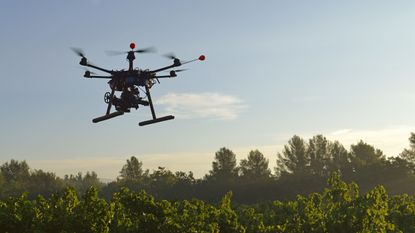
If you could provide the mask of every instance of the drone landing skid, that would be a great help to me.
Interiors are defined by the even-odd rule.
[[[98,123],[98,122],[113,118],[124,114],[124,112],[118,111],[116,112],[114,112],[109,114],[103,115],[105,116],[98,117],[92,120],[93,123]]]
[[[151,119],[153,120],[143,121],[138,124],[140,125],[138,126],[143,126],[151,124],[160,122],[174,119],[174,116],[172,115],[168,115],[168,116],[157,118]]]

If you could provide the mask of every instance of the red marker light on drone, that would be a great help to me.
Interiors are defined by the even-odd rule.
[[[205,60],[205,56],[204,55],[200,55],[202,56],[198,56],[200,57],[198,58],[200,61],[204,61]]]
[[[135,43],[130,43],[130,48],[133,49],[136,47]]]

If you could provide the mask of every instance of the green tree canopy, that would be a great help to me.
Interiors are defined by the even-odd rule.
[[[356,167],[360,167],[379,163],[383,161],[385,161],[385,156],[381,150],[377,149],[361,140],[356,144],[351,146],[351,157],[352,161]]]
[[[285,173],[304,173],[307,169],[310,163],[310,158],[306,152],[307,147],[305,142],[300,136],[295,135],[289,140],[288,145],[284,146],[282,153],[278,153],[278,156],[276,172],[281,175]]]
[[[210,172],[210,178],[227,180],[232,179],[232,178],[237,176],[236,157],[236,155],[230,150],[224,147],[215,153],[215,159],[212,163],[212,169]]]
[[[248,157],[247,159],[242,159],[240,162],[240,170],[241,176],[250,179],[254,180],[266,178],[270,177],[271,173],[270,169],[268,167],[269,162],[260,151],[256,150],[253,150],[249,152]]]
[[[88,171],[84,176],[80,171],[77,175],[65,175],[64,180],[65,183],[70,186],[74,187],[79,193],[83,193],[91,187],[99,188],[103,185],[102,184],[99,179],[97,173],[93,171],[91,172]]]
[[[331,156],[329,148],[329,141],[322,135],[317,135],[315,136],[309,140],[308,146],[306,151],[308,159],[309,157],[310,159],[310,166],[309,170],[312,174],[320,176],[327,176],[328,172],[327,171],[328,168],[327,163],[328,165],[331,159]]]
[[[337,172],[343,175],[349,174],[352,170],[350,162],[350,156],[348,152],[344,147],[344,146],[337,141],[334,142],[329,144],[329,152],[331,159],[330,163],[328,164],[328,168],[329,172]]]
[[[410,148],[408,149],[404,149],[404,150],[400,155],[401,158],[407,161],[415,166],[415,133],[411,133],[411,135],[409,139],[410,144]]]
[[[13,180],[26,180],[30,175],[29,171],[29,167],[25,160],[20,162],[12,159],[9,164],[9,162],[4,163],[0,168],[0,170],[1,174],[6,181],[7,182],[9,182]]]
[[[122,180],[126,180],[137,181],[141,179],[143,177],[144,173],[142,166],[142,162],[138,160],[135,156],[133,156],[129,159],[127,159],[127,163],[123,166],[120,172],[120,177],[118,177]]]

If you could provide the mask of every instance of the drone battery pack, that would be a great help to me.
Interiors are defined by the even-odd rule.
[[[151,124],[160,122],[174,119],[174,116],[170,115],[162,117],[159,118],[156,118],[152,120],[144,121],[139,123],[139,126],[143,126]]]
[[[124,114],[124,112],[116,111],[118,112],[114,112],[100,117],[98,117],[92,120],[93,123],[98,123],[98,122],[113,118]]]

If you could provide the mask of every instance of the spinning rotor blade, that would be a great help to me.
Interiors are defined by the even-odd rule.
[[[169,59],[172,59],[174,63],[173,67],[182,65],[182,63],[180,59],[176,57],[174,53],[170,53],[166,54],[163,56]]]
[[[167,53],[169,54],[164,54],[163,56],[169,59],[173,59],[171,60],[175,59],[178,59],[175,55],[174,53]]]
[[[85,54],[82,49],[78,48],[76,48],[72,47],[71,50],[77,54],[79,56],[83,58],[85,58],[85,55],[83,54]]]
[[[134,53],[152,53],[156,52],[156,48],[154,47],[148,47],[141,49],[133,50]],[[105,51],[106,54],[110,56],[115,56],[125,54],[127,54],[132,51],[118,51],[108,50],[110,51]]]
[[[188,70],[189,69],[177,69],[179,70],[175,70],[175,72],[180,72]]]
[[[172,70],[177,73],[178,72],[182,72],[187,70],[189,69],[179,69],[175,70]]]
[[[146,47],[148,48],[134,50],[135,53],[152,53],[156,52],[156,51],[155,47]]]

